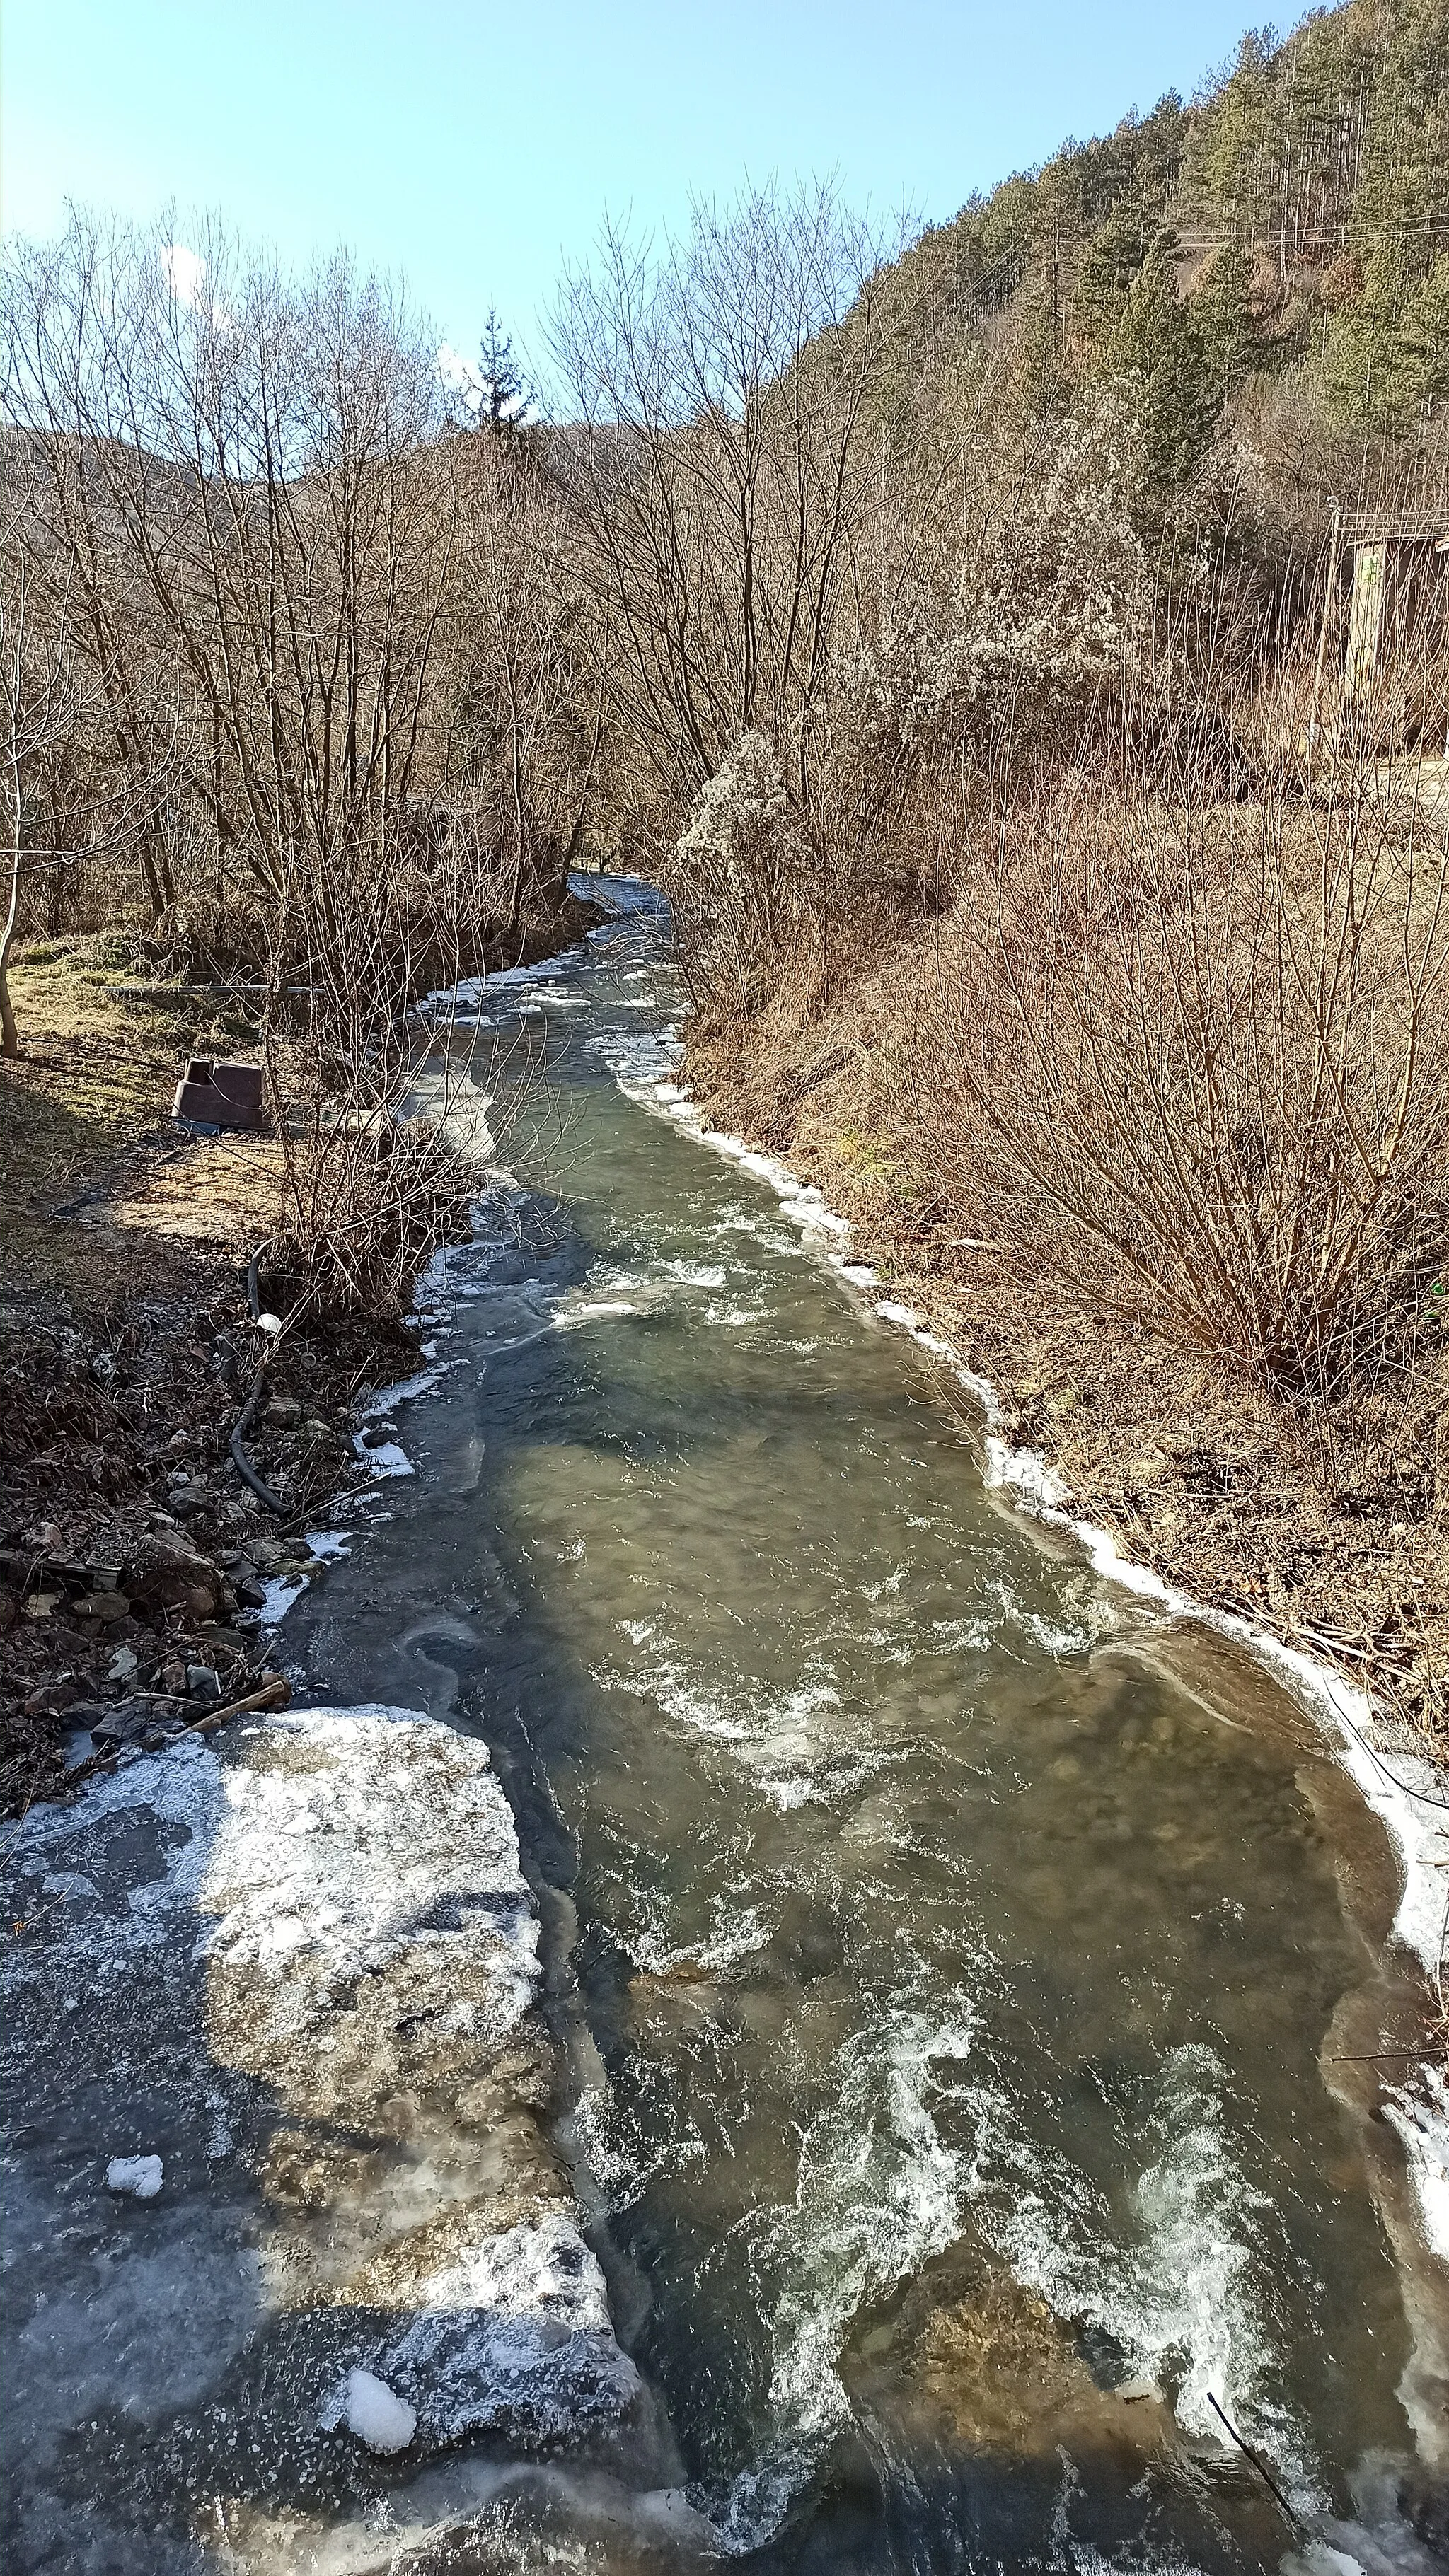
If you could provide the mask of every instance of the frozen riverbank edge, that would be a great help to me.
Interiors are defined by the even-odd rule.
[[[995,1388],[915,1309],[874,1292],[882,1285],[874,1269],[849,1257],[850,1224],[782,1161],[709,1124],[697,1102],[674,1080],[619,1070],[616,1076],[632,1098],[769,1186],[789,1218],[819,1238],[822,1257],[878,1320],[907,1334],[969,1392],[984,1416],[985,1482],[1033,1519],[1068,1534],[1081,1545],[1095,1573],[1149,1603],[1167,1620],[1187,1620],[1247,1648],[1311,1716],[1394,1843],[1403,1884],[1392,1935],[1415,1958],[1430,1984],[1443,1973],[1449,1909],[1449,1803],[1441,1773],[1378,1718],[1370,1701],[1333,1669],[1250,1622],[1197,1601],[1152,1570],[1121,1555],[1110,1532],[1073,1513],[1071,1492],[1039,1451],[1011,1446],[1000,1430],[1002,1411]],[[1442,2067],[1424,2063],[1417,2083],[1386,2087],[1385,2112],[1405,2149],[1426,2242],[1437,2258],[1449,2263],[1449,2090]]]
[[[128,1762],[67,1807],[36,1807],[5,1850],[6,1904],[27,1932],[6,1954],[7,2488],[16,2568],[190,2570],[211,2502],[236,2564],[258,2569],[372,2567],[379,2516],[396,2536],[432,2522],[444,2469],[450,2519],[547,2455],[591,2476],[608,2510],[680,2537],[693,2519],[668,2485],[671,2462],[637,2372],[614,2338],[604,2281],[550,2134],[556,2054],[538,2015],[539,1930],[509,1806],[483,1744],[412,1710],[365,1705],[289,1710]]]

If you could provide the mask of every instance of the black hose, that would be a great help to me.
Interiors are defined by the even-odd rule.
[[[230,1436],[230,1455],[245,1482],[267,1509],[282,1519],[289,1516],[289,1508],[263,1480],[245,1451],[243,1440],[265,1387],[270,1352],[262,1360],[245,1401],[242,1412]],[[260,1317],[259,1267],[262,1254],[270,1248],[273,1238],[268,1238],[251,1254],[247,1269],[247,1297],[251,1318],[255,1323]]]
[[[267,1364],[265,1358],[254,1379],[240,1416],[230,1436],[230,1455],[246,1483],[266,1508],[280,1518],[288,1518],[290,1508],[264,1481],[249,1459],[243,1446],[243,1437],[250,1424],[266,1384]]]
[[[271,1247],[270,1237],[251,1254],[247,1268],[247,1294],[250,1314],[254,1323],[260,1315],[259,1267],[262,1253]]]

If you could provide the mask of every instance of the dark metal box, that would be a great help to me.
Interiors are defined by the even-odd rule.
[[[177,1088],[172,1113],[176,1118],[210,1126],[265,1133],[269,1125],[264,1104],[265,1068],[256,1065],[191,1059]]]

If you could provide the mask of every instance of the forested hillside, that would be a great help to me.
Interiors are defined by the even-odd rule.
[[[1161,478],[1179,481],[1200,459],[1224,399],[1241,394],[1260,404],[1291,389],[1320,434],[1413,435],[1439,415],[1449,394],[1449,16],[1440,0],[1352,0],[1337,10],[1312,13],[1281,43],[1270,27],[1246,33],[1233,62],[1205,80],[1189,105],[1170,92],[1144,117],[1129,113],[1109,137],[1066,145],[1037,172],[1011,177],[925,236],[901,263],[901,285],[915,315],[937,332],[961,325],[1010,341],[1015,363],[1043,402],[1058,400],[1088,373],[1127,373],[1139,383]]]

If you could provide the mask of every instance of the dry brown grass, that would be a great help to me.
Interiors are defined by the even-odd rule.
[[[11,973],[23,1056],[0,1066],[0,1295],[32,1301],[63,1298],[89,1313],[148,1290],[167,1293],[169,1263],[178,1294],[194,1247],[229,1256],[276,1221],[276,1148],[262,1139],[186,1140],[170,1123],[171,1100],[182,1061],[193,1049],[246,1053],[245,1043],[211,1007],[128,1001],[106,989],[122,977],[91,940],[32,946]]]
[[[301,1402],[302,1430],[261,1418],[251,1441],[260,1468],[287,1503],[281,1524],[259,1513],[228,1460],[228,1440],[257,1357],[241,1266],[247,1250],[279,1229],[283,1158],[274,1140],[181,1138],[168,1116],[179,1063],[192,1048],[237,1050],[236,1030],[210,1017],[107,993],[117,969],[84,943],[31,956],[16,972],[17,1011],[26,1054],[0,1068],[4,1222],[0,1227],[0,1721],[0,1812],[15,1812],[64,1788],[63,1744],[74,1700],[121,1699],[129,1685],[106,1679],[115,1648],[132,1648],[147,1686],[166,1657],[212,1665],[232,1681],[256,1661],[260,1643],[217,1623],[218,1607],[235,1607],[220,1566],[241,1550],[296,1529],[349,1468],[350,1399],[357,1385],[407,1374],[416,1346],[387,1316],[367,1315],[289,1334],[269,1383]],[[144,1599],[108,1625],[75,1613],[73,1602],[40,1620],[23,1611],[28,1576],[49,1556],[129,1564],[168,1507],[179,1452],[201,1497],[185,1526],[198,1546],[202,1608],[172,1607],[160,1626]]]

